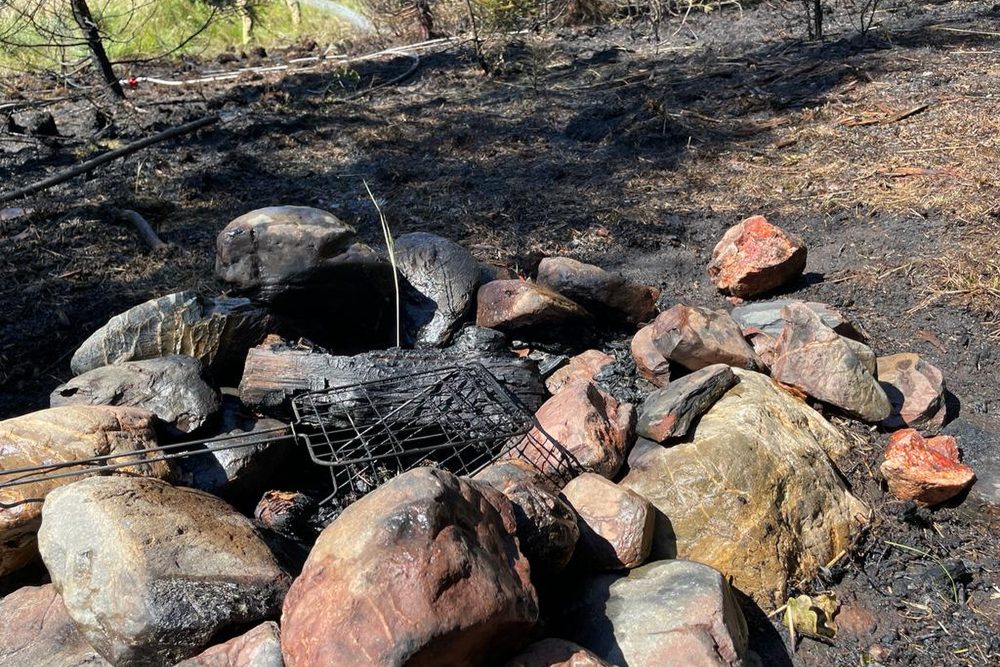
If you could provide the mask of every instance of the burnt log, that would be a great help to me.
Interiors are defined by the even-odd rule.
[[[395,349],[349,356],[337,356],[308,345],[293,345],[275,337],[252,349],[248,355],[240,388],[240,398],[246,406],[288,418],[291,397],[304,392],[319,391],[369,381],[391,378],[453,365],[479,362],[531,411],[537,410],[546,396],[546,391],[536,363],[490,345],[458,345],[442,350],[420,349]]]

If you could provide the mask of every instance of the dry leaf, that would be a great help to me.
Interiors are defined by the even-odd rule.
[[[833,594],[823,594],[813,597],[802,595],[788,599],[785,620],[786,625],[793,625],[796,633],[802,635],[823,640],[830,640],[835,638],[837,629],[833,617],[837,610],[838,604]]]

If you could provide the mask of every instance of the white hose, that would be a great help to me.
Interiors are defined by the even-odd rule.
[[[245,74],[262,74],[283,71],[303,71],[313,69],[328,61],[335,62],[338,66],[372,60],[388,55],[406,55],[439,45],[458,41],[457,37],[444,37],[401,47],[395,47],[356,57],[321,55],[291,59],[287,63],[279,65],[251,67],[189,79],[176,80],[145,76],[123,79],[119,82],[125,86],[132,86],[143,83],[176,87],[209,83],[236,79]],[[300,63],[312,63],[301,67],[294,66]]]

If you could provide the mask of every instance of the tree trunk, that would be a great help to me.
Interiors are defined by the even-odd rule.
[[[119,100],[125,100],[125,95],[118,78],[114,73],[111,63],[105,50],[98,26],[94,20],[86,0],[71,0],[71,5],[75,21],[83,33],[95,64],[100,71],[111,94]]]

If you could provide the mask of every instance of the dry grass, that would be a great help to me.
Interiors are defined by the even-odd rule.
[[[878,65],[885,73],[900,69],[892,76],[863,73],[847,77],[825,95],[825,104],[784,115],[786,123],[764,135],[768,138],[730,143],[722,150],[684,161],[669,185],[679,193],[685,210],[713,210],[737,218],[752,210],[766,211],[782,219],[837,217],[859,219],[884,215],[913,220],[916,235],[926,219],[948,219],[947,229],[923,242],[927,255],[889,259],[893,249],[874,249],[874,265],[858,269],[867,279],[904,267],[914,273],[917,285],[927,299],[961,299],[985,319],[1000,319],[1000,114],[995,113],[1000,100],[996,88],[983,83],[1000,78],[1000,64],[991,51],[958,46],[934,51],[920,59],[888,58]]]

